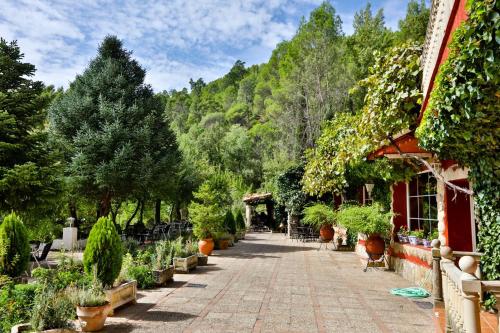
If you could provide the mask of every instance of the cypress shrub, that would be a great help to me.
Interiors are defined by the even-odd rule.
[[[227,231],[231,234],[236,234],[236,225],[235,220],[233,214],[231,210],[228,210],[226,213],[224,221],[224,225]]]
[[[120,272],[122,263],[123,251],[121,240],[112,221],[106,217],[100,217],[91,230],[83,257],[84,270],[90,275],[93,271],[94,267],[96,267],[97,276],[104,286],[110,287],[118,276]]]
[[[238,209],[235,220],[236,226],[238,230],[245,230],[246,228],[246,227],[242,212],[239,210]]]
[[[27,268],[30,256],[30,246],[29,244],[27,230],[22,221],[21,218],[14,213],[11,213],[5,217],[3,222],[0,226],[0,274],[16,277],[23,273]]]

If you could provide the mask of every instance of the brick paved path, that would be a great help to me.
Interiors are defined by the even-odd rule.
[[[218,251],[209,258],[209,266],[199,268],[191,274],[175,275],[175,282],[170,287],[141,292],[138,304],[126,307],[116,312],[114,318],[108,318],[106,332],[315,332],[434,332],[431,300],[414,301],[390,295],[389,288],[410,286],[407,282],[394,273],[374,270],[363,273],[360,262],[354,253],[317,250],[317,244],[304,245],[284,239],[282,235],[263,233],[247,235],[247,239],[224,251]]]

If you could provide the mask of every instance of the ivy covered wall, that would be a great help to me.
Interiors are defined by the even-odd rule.
[[[500,278],[500,163],[498,158],[500,138],[500,1],[490,0],[469,0],[467,7],[469,18],[454,33],[453,39],[449,46],[450,54],[446,62],[440,67],[426,112],[416,134],[422,147],[438,154],[441,159],[453,159],[463,166],[470,168],[469,177],[473,185],[476,215],[479,223],[479,250],[485,253],[482,259],[482,270],[486,279],[495,280]]]

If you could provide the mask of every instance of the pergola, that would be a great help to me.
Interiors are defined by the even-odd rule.
[[[252,218],[255,211],[255,206],[262,204],[266,204],[266,210],[268,221],[267,221],[269,226],[273,225],[274,215],[273,217],[274,202],[272,198],[272,193],[256,193],[247,195],[242,199],[245,204],[246,211],[245,218],[247,227],[250,227],[252,223]]]

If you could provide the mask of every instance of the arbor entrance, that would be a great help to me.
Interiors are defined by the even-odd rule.
[[[262,229],[266,226],[272,229],[274,225],[274,201],[272,197],[272,193],[256,193],[245,196],[242,200],[245,204],[246,211],[245,216],[245,223],[247,227],[256,230]],[[259,205],[265,205],[266,209],[265,213],[256,214],[256,207]]]

